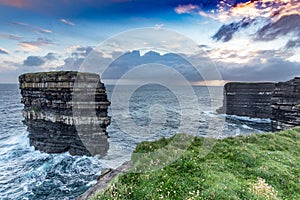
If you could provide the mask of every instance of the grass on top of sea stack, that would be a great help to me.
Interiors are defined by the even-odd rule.
[[[120,175],[102,192],[97,194],[91,198],[92,200],[101,199],[212,199],[300,199],[300,128],[273,133],[255,134],[244,136],[233,137],[217,140],[214,146],[211,150],[205,157],[201,157],[201,149],[204,139],[197,137],[179,159],[159,170],[145,173],[127,173]],[[144,142],[138,145],[135,152],[151,152],[166,145],[173,138],[167,139],[164,138],[154,142]],[[134,167],[138,167],[142,162],[133,158]]]

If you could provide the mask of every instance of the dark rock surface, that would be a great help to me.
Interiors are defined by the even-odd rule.
[[[110,103],[107,99],[106,91],[103,83],[101,83],[99,75],[90,73],[80,73],[72,71],[61,71],[57,72],[47,72],[24,74],[19,76],[19,80],[22,98],[21,102],[25,105],[22,113],[24,118],[24,122],[28,127],[30,144],[39,150],[49,153],[60,153],[68,151],[73,155],[96,155],[104,156],[107,152],[109,145],[107,139],[106,127],[110,124],[110,118],[107,114],[107,110]]]
[[[274,91],[273,94],[271,102],[273,111],[271,116],[273,129],[276,130],[280,130],[289,128],[300,125],[300,77],[298,77],[286,82],[282,82],[276,83],[276,86]]]
[[[219,112],[224,113],[231,115],[245,116],[249,117],[258,118],[269,118],[272,112],[271,103],[271,99],[273,91],[275,87],[275,83],[242,83],[233,82],[227,83],[224,87],[224,94],[223,107],[218,110]]]
[[[272,120],[272,130],[275,131],[291,128],[296,126],[300,126],[300,78],[298,77],[286,82],[272,83],[243,83],[237,82],[227,83],[224,87],[224,94],[223,107],[217,110],[220,113],[224,113],[231,115],[245,116],[255,118],[268,118]]]

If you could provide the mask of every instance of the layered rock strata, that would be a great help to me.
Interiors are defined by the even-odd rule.
[[[255,118],[268,118],[272,120],[272,130],[276,131],[285,129],[300,125],[300,78],[298,77],[286,82],[272,83],[241,83],[237,82],[227,83],[224,87],[224,92],[223,107],[217,110],[220,113],[225,113],[231,115],[245,116]]]
[[[286,82],[282,82],[276,83],[274,91],[271,99],[272,109],[272,113],[271,117],[272,121],[272,126],[274,130],[280,130],[289,128],[300,125],[300,77],[298,77]]]
[[[227,83],[224,87],[224,92],[223,107],[217,111],[232,115],[245,116],[249,117],[258,118],[269,118],[272,112],[271,103],[271,98],[275,87],[275,83],[241,83],[233,82]]]
[[[110,103],[107,99],[107,96],[104,84],[101,83],[99,75],[90,73],[80,73],[72,71],[62,71],[58,72],[53,72],[31,73],[19,76],[19,80],[22,98],[21,102],[25,105],[22,113],[24,118],[24,122],[28,127],[29,136],[31,145],[37,149],[49,153],[56,153],[69,152],[73,155],[96,155],[104,156],[108,150],[109,146],[107,139],[106,127],[110,124],[110,118],[107,114],[107,110]]]

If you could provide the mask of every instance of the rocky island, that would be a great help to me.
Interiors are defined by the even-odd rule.
[[[29,136],[30,140],[30,144],[38,150],[49,153],[57,153],[68,152],[73,155],[97,155],[104,156],[109,148],[108,139],[106,128],[110,123],[110,118],[107,114],[107,110],[110,104],[108,100],[104,84],[101,82],[98,74],[86,73],[81,73],[73,71],[59,71],[55,72],[51,72],[31,73],[20,75],[19,80],[22,98],[21,102],[25,105],[22,113],[24,118],[24,122],[28,127]]]

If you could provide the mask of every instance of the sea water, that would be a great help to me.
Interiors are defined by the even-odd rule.
[[[109,136],[110,149],[105,157],[101,158],[82,156],[72,156],[68,153],[56,154],[48,154],[35,150],[29,143],[27,128],[22,122],[23,118],[21,114],[23,106],[20,102],[21,98],[20,91],[17,84],[0,84],[0,199],[73,199],[84,192],[95,183],[97,178],[103,169],[109,167],[113,168],[118,166],[125,161],[130,159],[130,154],[138,143],[144,140],[154,140],[164,137],[170,137],[180,130],[188,133],[192,130],[194,135],[206,137],[210,136],[220,138],[230,136],[253,133],[254,132],[259,133],[270,130],[270,120],[252,119],[217,114],[216,109],[222,105],[222,95],[210,96],[211,92],[216,92],[216,94],[222,94],[222,87],[211,87],[209,92],[207,88],[198,86],[192,87],[198,100],[195,102],[180,102],[180,90],[175,94],[169,89],[159,85],[148,85],[139,87],[132,95],[128,104],[128,108],[120,108],[129,113],[128,122],[126,119],[122,121],[122,125],[116,120],[120,111],[114,116],[114,110],[110,109],[109,114],[112,118],[112,123],[107,129]],[[128,131],[133,126],[147,127],[151,124],[155,127],[160,127],[154,132],[150,132],[145,135],[131,134],[121,128],[126,125]],[[163,109],[164,116],[163,120],[155,120],[151,119],[151,109],[154,105],[156,109]],[[182,124],[181,105],[187,103],[185,107],[192,116],[188,121],[189,123]],[[109,99],[111,100],[114,86],[106,86]],[[126,86],[122,86],[122,91],[126,92]]]

